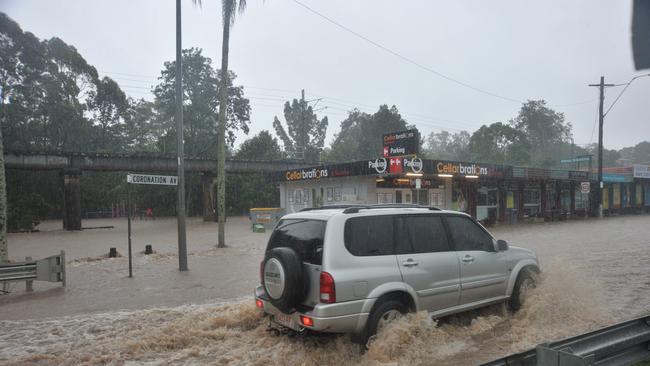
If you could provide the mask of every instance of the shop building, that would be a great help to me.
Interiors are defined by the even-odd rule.
[[[309,207],[339,204],[412,203],[466,212],[487,223],[544,220],[558,220],[595,213],[597,202],[596,194],[597,176],[586,171],[554,170],[465,162],[422,159],[411,157],[385,157],[377,159],[338,164],[327,164],[282,172],[280,188],[281,207],[290,213]]]
[[[609,215],[625,213],[636,213],[642,211],[650,211],[650,165],[635,164],[627,167],[603,168],[603,180],[604,184],[603,197],[603,209],[604,213]]]

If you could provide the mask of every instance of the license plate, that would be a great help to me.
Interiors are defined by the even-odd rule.
[[[273,318],[275,322],[281,325],[291,329],[297,329],[297,327],[291,316],[292,315],[282,314],[275,314]]]

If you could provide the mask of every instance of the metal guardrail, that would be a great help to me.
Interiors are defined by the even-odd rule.
[[[31,282],[35,280],[39,281],[58,282],[62,282],[62,286],[66,286],[65,256],[65,252],[62,250],[60,254],[51,256],[40,260],[34,261],[29,258],[23,262],[19,262],[0,264],[0,282],[5,283],[19,281],[27,281],[28,292],[31,288]]]
[[[633,365],[641,361],[650,360],[650,315],[636,319],[624,322],[598,330],[563,340],[539,345],[535,348],[521,353],[511,355],[482,365],[483,366],[584,366],[591,365],[606,366]]]

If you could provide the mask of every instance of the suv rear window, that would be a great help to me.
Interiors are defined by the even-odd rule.
[[[322,265],[322,251],[326,222],[321,220],[295,219],[286,219],[280,221],[270,237],[266,251],[279,247],[289,247],[296,251],[304,262],[317,265]]]

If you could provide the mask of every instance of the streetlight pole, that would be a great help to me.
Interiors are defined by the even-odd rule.
[[[625,86],[608,109],[604,113],[604,88],[607,87],[618,86],[615,84],[604,84],[604,76],[601,76],[599,84],[589,84],[590,87],[599,87],[599,132],[598,155],[598,180],[599,184],[598,191],[598,217],[603,218],[603,191],[604,187],[603,178],[603,130],[604,118],[609,112],[632,82],[638,78],[646,76],[650,76],[650,73],[633,77]]]
[[[598,217],[601,218],[603,217],[603,188],[604,188],[602,167],[603,157],[603,134],[604,112],[604,88],[607,86],[614,86],[614,84],[604,84],[604,76],[601,76],[599,84],[590,84],[588,85],[594,87],[599,87],[599,131],[598,154]]]
[[[176,86],[176,114],[177,152],[178,164],[177,173],[178,177],[177,196],[177,214],[178,238],[179,271],[188,271],[187,257],[186,236],[185,209],[184,161],[183,122],[182,106],[183,108],[182,79],[182,48],[181,25],[181,0],[176,0],[176,73],[175,78]]]

